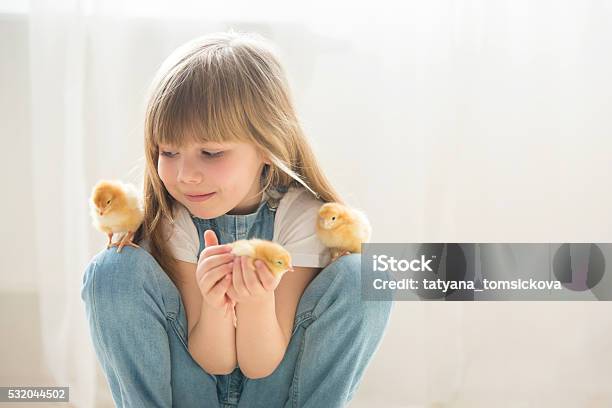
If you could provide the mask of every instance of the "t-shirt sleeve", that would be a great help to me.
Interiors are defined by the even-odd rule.
[[[323,203],[315,198],[306,189],[295,189],[287,192],[280,202],[275,219],[274,241],[279,243],[291,254],[293,266],[323,268],[330,263],[330,253],[316,235],[316,223],[319,208]]]
[[[197,230],[187,209],[180,205],[175,205],[175,222],[172,226],[164,219],[164,226],[165,236],[169,238],[168,245],[175,259],[186,262],[197,263],[198,258],[199,242]]]

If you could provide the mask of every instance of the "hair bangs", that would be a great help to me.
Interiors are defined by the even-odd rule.
[[[215,143],[252,141],[253,137],[249,131],[251,127],[245,114],[247,110],[245,96],[239,89],[245,84],[240,84],[238,78],[232,77],[231,71],[222,70],[217,67],[201,63],[195,64],[192,60],[192,66],[183,67],[183,72],[178,74],[173,86],[166,86],[160,90],[151,109],[150,124],[150,136],[154,145],[184,146],[193,143]]]

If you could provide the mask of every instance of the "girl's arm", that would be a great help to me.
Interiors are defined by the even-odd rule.
[[[236,342],[238,362],[241,370],[248,378],[256,379],[265,377],[273,373],[282,360],[290,340],[298,304],[304,290],[320,270],[320,268],[295,267],[293,272],[285,273],[275,290],[267,293],[259,299],[250,299],[236,304],[237,325],[236,336]]]
[[[188,330],[188,350],[196,362],[209,374],[218,375],[231,373],[237,364],[235,341],[235,330],[231,313],[224,317],[224,311],[219,312],[212,308],[202,301],[202,296],[196,282],[196,264],[181,261],[177,261],[177,271],[179,275],[181,296],[186,310]]]
[[[236,333],[231,312],[226,315],[224,310],[215,309],[202,302],[201,312],[199,321],[195,325],[189,335],[188,346],[189,351],[196,362],[209,374],[220,375],[230,374],[237,367],[236,342]]]
[[[237,325],[236,335],[237,358],[241,370],[247,378],[254,379],[262,378],[271,374],[282,361],[289,340],[280,325],[275,312],[275,301],[274,292],[270,292],[270,294],[256,301],[243,301],[236,304]]]

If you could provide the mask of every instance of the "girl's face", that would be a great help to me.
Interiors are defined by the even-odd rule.
[[[181,203],[196,217],[207,219],[215,218],[224,214],[246,214],[254,212],[260,203],[261,195],[256,195],[260,188],[260,177],[264,162],[253,145],[246,143],[227,143],[220,144],[216,143],[192,144],[180,148],[159,144],[158,173],[165,187],[172,197]]]

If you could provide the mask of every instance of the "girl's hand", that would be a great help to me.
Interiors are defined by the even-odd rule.
[[[266,265],[260,260],[255,260],[254,265],[251,258],[243,256],[234,258],[232,277],[233,285],[228,289],[227,293],[233,303],[247,302],[256,302],[264,299],[272,294],[278,285],[282,277],[282,274],[275,278]]]
[[[232,282],[231,275],[233,264],[234,255],[230,253],[232,249],[229,245],[219,245],[216,235],[211,229],[204,232],[205,248],[200,254],[196,270],[196,279],[205,303],[216,310],[225,310],[228,304],[231,304],[231,300],[226,294]]]

